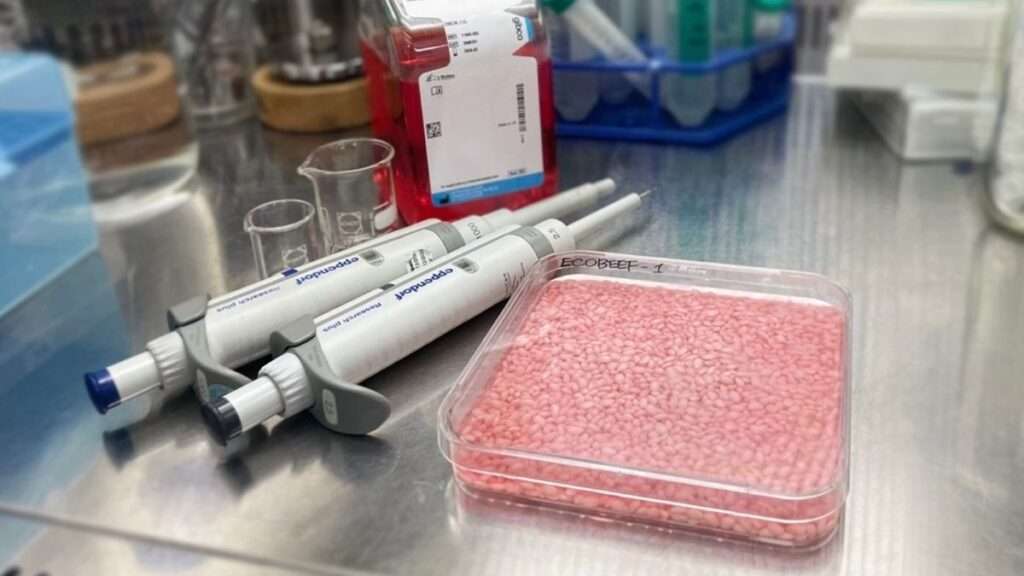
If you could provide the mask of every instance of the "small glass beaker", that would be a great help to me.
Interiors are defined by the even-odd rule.
[[[331,253],[342,250],[395,228],[398,223],[398,214],[395,202],[394,174],[391,163],[394,156],[394,148],[385,141],[369,138],[355,138],[336,141],[316,148],[298,169],[298,173],[312,180],[326,250]]]
[[[254,54],[251,5],[247,0],[185,0],[177,4],[172,38],[180,76],[183,81],[185,97],[192,120],[199,129],[224,126],[250,117],[255,110],[255,101],[249,82],[254,68]]]
[[[268,202],[255,207],[246,214],[244,228],[250,237],[255,261],[261,279],[295,268],[322,257],[322,244],[318,232],[314,206],[308,202],[297,199],[285,199]]]

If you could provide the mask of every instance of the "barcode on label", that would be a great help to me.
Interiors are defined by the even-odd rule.
[[[518,117],[519,132],[525,132],[527,127],[526,124],[525,88],[524,83],[518,83],[516,86],[516,94]]]

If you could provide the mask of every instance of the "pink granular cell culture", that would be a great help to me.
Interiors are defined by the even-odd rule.
[[[844,311],[817,301],[574,276],[548,283],[500,354],[496,368],[454,428],[461,442],[453,454],[458,479],[469,488],[601,514],[695,528],[726,535],[792,546],[809,546],[824,541],[836,527],[844,495]],[[541,456],[527,457],[493,453],[492,449],[513,449]],[[543,459],[543,455],[574,459],[569,463]]]

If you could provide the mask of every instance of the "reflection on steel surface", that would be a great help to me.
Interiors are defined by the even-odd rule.
[[[322,429],[308,416],[267,428],[273,438],[232,457],[210,450],[194,402],[169,404],[167,417],[127,431],[136,448],[129,457],[112,455],[79,380],[81,372],[129,352],[113,305],[113,324],[88,319],[75,297],[34,303],[39,323],[21,338],[18,357],[46,370],[5,370],[0,392],[0,437],[4,438],[4,458],[0,460],[0,502],[87,524],[248,557],[309,562],[334,572],[350,569],[390,574],[674,574],[763,575],[890,574],[932,576],[1024,573],[1024,502],[1015,495],[1024,471],[1019,408],[1019,365],[1001,361],[1020,356],[1019,281],[1014,269],[1024,247],[1003,240],[977,248],[987,221],[977,201],[985,180],[980,172],[958,173],[945,164],[901,166],[852,109],[841,108],[824,88],[797,85],[790,114],[713,150],[566,140],[559,148],[563,188],[604,174],[621,180],[624,191],[657,188],[651,224],[608,249],[649,255],[801,269],[824,273],[849,287],[855,301],[851,491],[842,536],[812,556],[787,557],[679,535],[594,522],[571,515],[496,507],[497,513],[468,511],[453,520],[450,469],[437,448],[435,411],[493,320],[496,309],[460,328],[366,383],[391,398],[396,413],[370,443],[360,444]],[[287,197],[311,198],[311,189],[293,170],[313,147],[338,136],[302,137],[265,132],[257,158],[232,172],[212,170],[229,153],[230,141],[204,148],[199,176],[207,214],[183,205],[103,246],[106,258],[123,261],[107,286],[134,285],[126,316],[139,338],[154,336],[167,307],[200,291],[228,290],[255,280],[250,248],[240,224],[244,211],[264,201]],[[40,559],[43,550],[62,549],[60,556],[136,574],[166,574],[155,564],[136,562],[124,544],[94,545],[90,539],[48,529],[20,543],[3,558]],[[228,572],[232,567],[210,556],[193,573]],[[17,466],[32,466],[29,483],[17,480]],[[95,275],[73,284],[84,291]],[[54,558],[39,568],[66,566]]]

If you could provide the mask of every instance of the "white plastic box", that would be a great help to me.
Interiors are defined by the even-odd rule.
[[[1008,16],[1008,3],[1004,0],[984,0],[959,2],[864,0],[853,5],[837,27],[827,64],[829,82],[835,87],[897,90],[916,85],[935,90],[976,94],[991,94],[998,90],[1003,61],[1005,23]]]
[[[991,148],[998,109],[997,100],[991,97],[965,97],[922,90],[907,89],[899,92],[857,92],[851,94],[851,98],[880,136],[895,153],[906,160],[918,161],[933,160],[963,160],[986,161]]]

